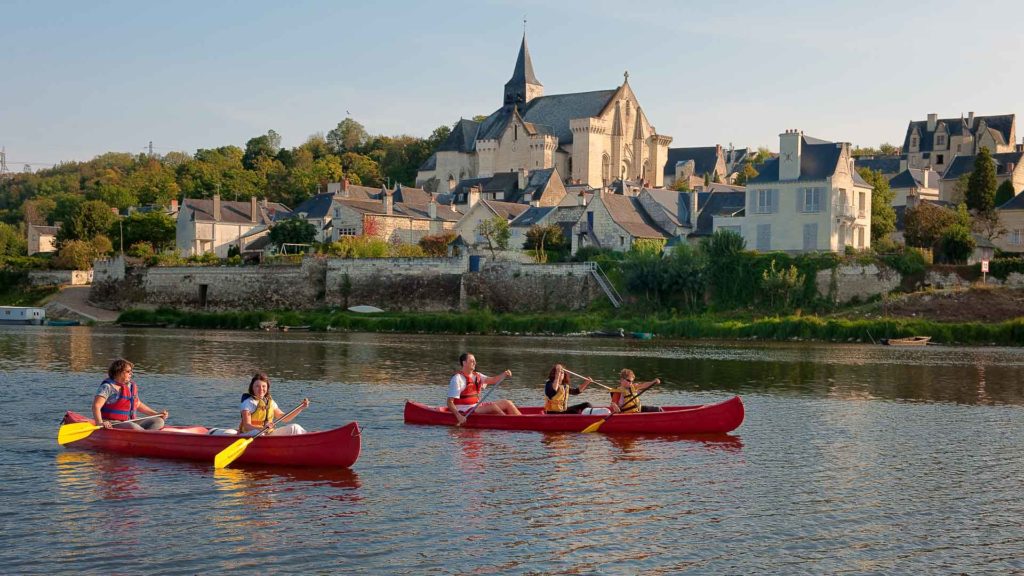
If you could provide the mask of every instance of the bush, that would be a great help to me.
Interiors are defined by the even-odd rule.
[[[92,266],[92,262],[97,256],[95,248],[91,242],[79,240],[68,240],[63,246],[56,257],[53,262],[53,266],[58,269],[81,270],[89,270]]]
[[[455,240],[456,236],[455,232],[447,232],[439,235],[430,235],[422,237],[418,244],[426,255],[434,257],[446,257],[449,244]]]
[[[155,251],[152,245],[147,242],[138,242],[132,245],[131,245],[128,251],[128,255],[136,258],[149,259],[155,255]]]
[[[421,246],[414,244],[408,244],[402,243],[390,246],[389,257],[404,258],[422,258],[428,256]]]
[[[390,247],[388,243],[376,237],[368,236],[342,236],[338,241],[323,245],[320,250],[329,256],[345,258],[387,258],[390,253]]]
[[[923,274],[930,263],[927,253],[921,249],[913,247],[905,247],[903,250],[895,254],[889,255],[883,258],[883,262],[900,273],[903,277]]]

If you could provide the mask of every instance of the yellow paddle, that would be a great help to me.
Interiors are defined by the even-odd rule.
[[[215,457],[214,462],[215,468],[225,468],[242,455],[250,444],[258,437],[263,435],[271,430],[268,423],[259,433],[251,437],[244,438],[237,440],[221,451]],[[304,406],[300,403],[296,408],[283,416],[280,420],[284,420],[296,413]]]
[[[77,422],[75,423],[63,424],[59,429],[57,441],[61,445],[63,445],[86,438],[96,430],[104,427],[90,422]],[[126,421],[111,421],[112,424],[120,424],[126,422],[137,422],[161,416],[160,414],[153,415]]]
[[[582,430],[582,433],[592,433],[597,432],[600,427],[610,418],[616,414],[612,413],[602,419],[598,421],[593,423]],[[631,398],[631,402],[636,402],[634,401],[645,392],[650,389],[653,385],[644,389],[637,393]]]

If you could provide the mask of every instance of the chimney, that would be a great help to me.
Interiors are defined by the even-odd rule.
[[[437,203],[435,199],[433,194],[430,195],[430,200],[428,204],[428,215],[431,220],[437,219]]]
[[[929,188],[929,170],[924,170],[922,174],[922,188],[926,189]]]
[[[471,186],[467,192],[467,204],[469,208],[472,208],[475,204],[479,202],[480,196],[480,188],[477,186]]]
[[[520,168],[518,171],[518,187],[520,191],[525,190],[527,186],[527,170],[524,168]]]
[[[581,190],[578,194],[577,197],[577,206],[581,207],[586,205],[586,197],[585,192]]]
[[[689,194],[689,222],[691,227],[691,231],[696,231],[697,227],[698,205],[698,192],[692,191],[687,194]]]
[[[780,137],[779,174],[779,180],[797,180],[800,176],[800,169],[802,145],[802,132],[798,130],[794,129],[792,130],[786,130]]]
[[[213,219],[218,222],[221,221],[221,198],[219,193],[213,195]]]
[[[967,122],[968,124],[968,128],[973,129],[975,112],[971,111],[968,114],[968,118]]]
[[[385,190],[382,194],[382,200],[386,216],[387,215],[393,215],[393,197],[391,193]]]
[[[251,222],[256,224],[259,220],[258,215],[258,207],[257,200],[255,196],[251,196],[250,208],[251,214]]]
[[[455,188],[457,184],[457,182],[454,177],[455,176],[449,176],[448,183],[448,192],[451,193]]]
[[[937,121],[937,114],[933,113],[927,114],[927,131],[932,133],[936,129]]]

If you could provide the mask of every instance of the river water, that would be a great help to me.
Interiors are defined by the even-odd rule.
[[[0,456],[0,565],[7,574],[164,574],[293,573],[460,574],[889,574],[1024,574],[1024,350],[1001,348],[895,348],[861,345],[638,341],[567,338],[159,330],[74,327],[0,327],[0,380],[6,393]],[[363,427],[363,454],[350,471],[231,469],[216,473],[205,464],[113,456],[60,448],[54,438],[64,409],[85,412],[111,358],[130,358],[145,402],[171,411],[171,423],[235,426],[239,396],[256,368],[270,373],[273,394],[285,410],[307,396],[313,404],[297,421],[319,430],[357,419]],[[744,424],[732,435],[706,438],[642,437],[468,430],[404,425],[401,415],[405,398],[441,404],[458,353],[472,350],[483,373],[514,372],[495,392],[522,405],[540,403],[542,377],[556,360],[607,383],[623,367],[633,368],[641,380],[660,376],[665,383],[644,396],[650,404],[694,404],[742,395],[748,412]],[[589,390],[580,399],[604,403],[606,396]]]

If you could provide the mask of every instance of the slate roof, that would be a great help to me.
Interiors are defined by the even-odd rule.
[[[713,174],[717,164],[718,154],[719,147],[715,146],[709,147],[668,148],[667,159],[664,170],[664,175],[674,175],[677,163],[693,160],[695,164],[694,175],[701,176],[705,174]]]
[[[300,213],[306,213],[306,218],[315,219],[325,218],[329,213],[335,195],[332,193],[320,193],[300,203],[293,211],[297,216]]]
[[[908,169],[901,172],[889,180],[889,185],[891,189],[906,188],[923,188],[924,170],[916,169]],[[939,175],[933,171],[929,171],[928,180],[929,184],[929,188],[938,188]]]
[[[573,139],[569,126],[570,119],[597,117],[618,90],[610,90],[542,96],[518,105],[518,112],[524,121],[545,127],[558,138],[561,145],[571,143]],[[503,106],[480,123],[476,138],[479,140],[499,138],[513,115],[515,107]]]
[[[474,186],[480,186],[482,194],[495,195],[500,193],[505,201],[511,201],[519,196],[518,183],[518,174],[514,172],[501,172],[489,177],[466,179],[459,181],[452,193],[452,199],[455,204],[466,204],[469,190]]]
[[[1014,113],[1009,115],[983,116],[974,116],[973,127],[968,127],[966,118],[956,118],[938,119],[936,125],[936,132],[939,124],[945,124],[950,137],[963,135],[965,131],[976,135],[982,118],[985,122],[987,127],[998,133],[1004,143],[1010,143],[1010,135],[1015,119]],[[934,151],[934,132],[927,131],[927,120],[922,121],[911,121],[908,125],[902,150],[909,151],[911,138],[916,127],[920,133],[919,151]]]
[[[221,218],[218,222],[227,223],[253,223],[252,217],[251,202],[227,201],[221,200]],[[217,222],[213,216],[213,199],[192,199],[186,198],[183,202],[183,207],[187,207],[193,210],[193,221]],[[291,215],[291,211],[282,204],[274,202],[268,203],[265,210],[261,210],[262,203],[258,201],[256,223],[268,224],[267,217],[272,221],[284,219]]]
[[[530,208],[528,205],[511,202],[488,200],[481,200],[481,203],[497,215],[504,217],[507,220],[512,220]]]
[[[429,219],[429,208],[427,204],[392,203],[392,215],[402,217],[425,220]],[[382,202],[378,201],[346,200],[342,200],[338,202],[346,207],[365,214],[385,215],[385,208]],[[437,205],[437,219],[448,221],[458,221],[463,215],[448,206]]]
[[[997,209],[1002,210],[1024,210],[1024,194],[1018,192],[1018,194],[1003,204],[997,207]]]
[[[943,180],[958,179],[962,174],[967,174],[973,171],[976,156],[957,155],[951,163],[942,177]],[[1003,175],[1008,173],[1009,164],[1019,165],[1024,157],[1024,152],[1005,152],[1007,153],[990,154],[996,165],[996,175]]]
[[[519,214],[511,224],[511,226],[520,227],[530,227],[542,221],[551,213],[555,210],[555,207],[529,207],[528,209]]]
[[[525,33],[524,34],[518,55],[513,74],[507,84],[518,83],[541,85],[534,72],[531,59],[527,45]]]
[[[745,210],[746,196],[746,191],[729,191],[727,192],[706,192],[698,193],[698,208],[697,229],[690,234],[701,236],[710,236],[713,232],[713,217],[718,216],[739,216]]]
[[[526,184],[526,188],[517,196],[516,201],[521,201],[525,196],[530,195],[532,200],[539,200],[543,192],[547,186],[555,172],[555,167],[544,169],[538,169],[529,173]]]
[[[643,189],[643,192],[664,208],[669,219],[675,226],[686,225],[689,221],[689,204],[690,192],[683,192],[666,189]]]
[[[602,196],[602,200],[612,219],[616,223],[634,238],[645,238],[668,239],[671,235],[662,229],[650,218],[642,207],[638,198],[609,194]]]
[[[822,181],[834,175],[842,149],[841,144],[822,140],[802,135],[803,140],[800,157],[801,164],[800,175],[797,181]],[[768,160],[758,169],[759,175],[748,181],[748,185],[779,182],[779,165],[780,159],[776,157]],[[859,177],[854,170],[854,181],[858,181]],[[860,178],[861,183],[867,184]]]
[[[453,128],[451,132],[444,142],[437,149],[437,151],[451,151],[467,153],[471,152],[475,150],[475,142],[480,123],[472,120],[460,119]]]
[[[436,152],[434,152],[418,167],[417,171],[432,171],[436,170],[437,160]]]
[[[899,170],[901,160],[902,156],[894,156],[855,157],[855,166],[859,168],[863,167],[886,174],[896,174]]]

